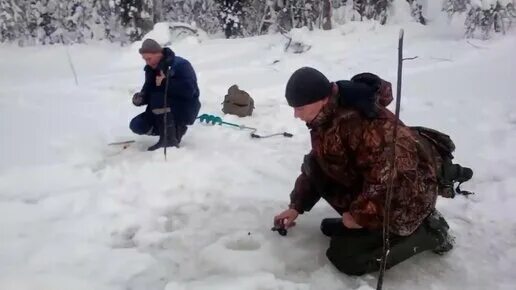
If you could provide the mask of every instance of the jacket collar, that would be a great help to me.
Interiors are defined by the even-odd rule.
[[[338,106],[336,96],[331,96],[328,101],[323,107],[319,113],[312,122],[308,123],[307,122],[307,127],[311,129],[316,129],[325,125],[332,120],[336,112]]]

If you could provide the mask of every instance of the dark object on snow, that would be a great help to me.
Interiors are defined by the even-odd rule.
[[[311,49],[311,45],[308,45],[304,43],[299,41],[295,41],[289,40],[285,47],[284,51],[286,52],[290,51],[294,53],[295,54],[301,54],[306,52],[310,50]]]
[[[222,112],[226,114],[230,114],[235,115],[241,117],[251,116],[253,112],[254,108],[254,101],[250,95],[244,90],[240,90],[237,85],[232,85],[228,90],[228,94],[226,95],[222,104],[223,105]]]
[[[284,228],[275,226],[271,228],[271,231],[277,231],[279,235],[284,236],[288,235],[287,234],[287,230]]]
[[[135,140],[126,140],[128,141],[123,141],[108,143],[109,146],[118,146],[122,147],[123,150],[126,149],[134,143],[135,143]]]
[[[292,107],[299,107],[314,103],[329,97],[332,91],[332,85],[328,79],[319,71],[310,67],[304,67],[295,71],[287,82],[285,96],[289,105]]]

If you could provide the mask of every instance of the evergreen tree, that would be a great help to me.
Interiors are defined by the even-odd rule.
[[[332,14],[338,9],[335,19],[367,20],[374,19],[385,25],[389,9],[394,0],[200,0],[70,0],[66,1],[54,0],[0,0],[0,42],[17,42],[22,45],[86,42],[90,40],[105,40],[124,43],[141,39],[157,21],[182,22],[194,25],[211,34],[223,31],[228,38],[233,37],[250,36],[272,32],[280,32],[285,33],[292,29],[301,27],[331,29]],[[493,33],[505,33],[516,18],[513,0],[443,0],[442,9],[451,17],[457,13],[467,13],[466,25],[466,36],[487,38]],[[411,6],[413,17],[421,23],[426,24],[422,9],[424,1],[434,0],[407,0]]]
[[[96,8],[95,10],[99,17],[95,20],[102,22],[99,26],[103,28],[103,33],[99,33],[99,39],[106,39],[113,42],[116,41],[124,43],[127,39],[122,27],[120,8],[115,1],[111,0],[99,0],[95,6]]]
[[[444,0],[443,2],[443,6],[442,10],[446,12],[449,16],[451,16],[456,13],[460,13],[465,12],[467,11],[471,0]]]
[[[115,3],[119,5],[120,9],[120,18],[122,26],[125,28],[125,32],[129,38],[130,41],[140,40],[144,34],[151,30],[153,26],[152,15],[152,0],[115,0]]]
[[[292,11],[292,22],[291,26],[295,28],[308,27],[311,31],[315,27],[318,19],[319,14],[317,2],[320,1],[308,0],[299,0],[297,1],[291,1],[287,4],[289,4],[289,10]]]
[[[491,33],[505,33],[508,26],[516,19],[516,15],[513,3],[508,2],[505,6],[498,0],[496,2],[492,3],[487,7],[483,6],[473,5],[468,12],[465,23],[466,29],[466,37],[476,37],[475,33],[479,30],[481,38],[486,39],[490,37]]]
[[[25,33],[25,20],[22,7],[15,0],[0,0],[0,42],[9,42],[14,41],[23,37]]]
[[[379,21],[382,25],[386,23],[388,14],[388,10],[393,0],[353,0],[353,10],[359,15],[359,19],[354,18],[353,16],[352,20],[359,20],[361,21],[365,19],[373,19]]]
[[[205,31],[212,34],[219,32],[221,29],[221,22],[219,18],[219,9],[214,0],[163,0],[162,7],[163,18],[167,21],[176,22],[182,22],[196,26]]]
[[[243,35],[242,26],[243,9],[243,5],[245,0],[216,0],[219,8],[219,18],[221,22],[223,31],[224,31],[226,38],[241,36]]]
[[[422,0],[407,0],[409,3],[411,7],[411,14],[414,19],[420,23],[424,25],[426,25],[426,20],[423,15],[423,7]]]

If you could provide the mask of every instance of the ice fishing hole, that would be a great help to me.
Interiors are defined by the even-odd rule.
[[[252,251],[257,250],[261,247],[260,243],[254,240],[247,238],[241,238],[243,239],[239,239],[226,242],[225,246],[226,246],[227,249],[237,251]]]

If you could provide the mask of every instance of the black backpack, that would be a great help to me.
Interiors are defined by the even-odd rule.
[[[469,195],[474,193],[460,189],[461,184],[471,179],[473,175],[473,170],[470,168],[461,166],[452,162],[454,157],[452,153],[455,151],[455,145],[450,136],[436,130],[427,127],[415,126],[417,127],[409,127],[417,133],[423,143],[423,145],[430,149],[433,158],[437,167],[436,169],[439,185],[439,194],[444,197],[450,198],[454,198],[456,194]],[[456,188],[454,190],[454,184],[458,184]]]

